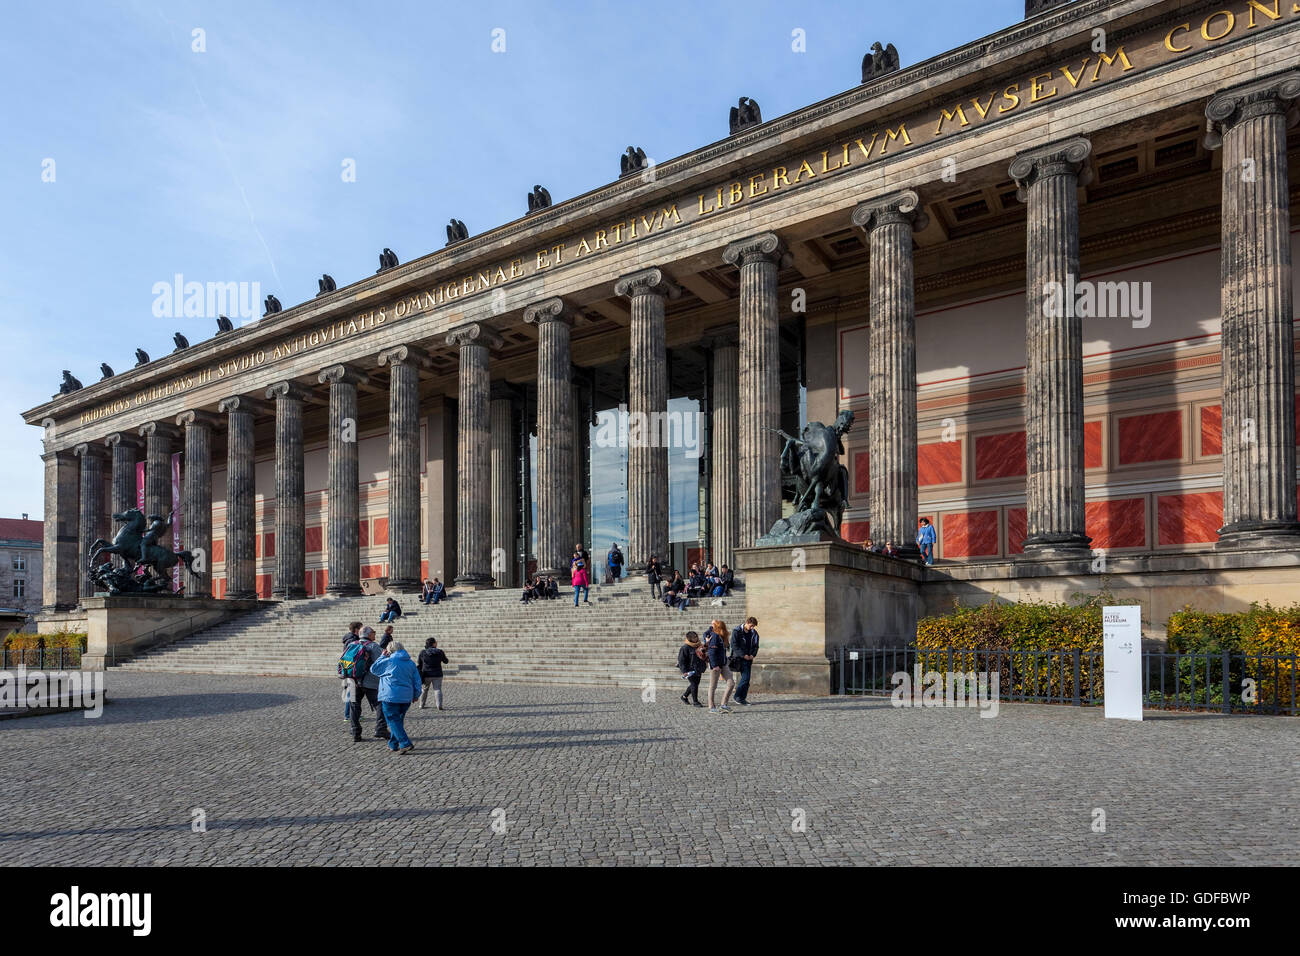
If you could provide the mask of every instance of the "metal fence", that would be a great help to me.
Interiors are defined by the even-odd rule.
[[[75,648],[59,648],[4,649],[0,651],[0,669],[9,670],[22,666],[30,670],[57,671],[80,668],[83,651]]]
[[[1101,651],[943,648],[942,649],[902,648],[842,648],[832,660],[832,687],[835,694],[891,696],[896,684],[894,674],[906,672],[915,685],[918,674],[997,674],[999,701],[1085,705],[1104,703],[1103,655]],[[1160,650],[1142,651],[1143,703],[1145,708],[1296,716],[1297,712],[1297,655],[1259,655],[1234,652],[1183,653]]]

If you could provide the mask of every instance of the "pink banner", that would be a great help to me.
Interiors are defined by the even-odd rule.
[[[181,498],[181,469],[182,453],[174,453],[171,458],[172,509],[174,513],[171,534],[172,550],[180,550],[182,546],[182,522],[183,516]],[[181,572],[182,566],[179,562],[173,567],[172,574],[173,578],[172,591],[179,591],[181,587]]]
[[[141,461],[136,464],[137,496],[136,507],[143,512],[145,509],[145,484],[146,466],[145,462]]]

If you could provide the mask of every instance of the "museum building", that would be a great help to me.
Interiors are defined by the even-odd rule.
[[[175,545],[207,557],[181,576],[187,596],[286,598],[358,592],[370,579],[400,591],[434,575],[458,587],[514,586],[531,570],[566,573],[574,541],[598,553],[617,535],[634,570],[654,553],[679,566],[702,555],[771,579],[764,612],[781,620],[798,587],[839,588],[831,576],[786,577],[790,549],[754,547],[790,505],[783,501],[779,434],[854,411],[845,439],[849,543],[867,538],[912,547],[919,517],[935,524],[937,565],[909,568],[903,579],[922,609],[972,594],[1050,595],[1095,587],[1099,571],[1150,601],[1153,615],[1194,593],[1233,608],[1254,599],[1291,600],[1300,586],[1292,212],[1300,199],[1300,2],[1031,1],[1025,20],[948,53],[908,66],[878,47],[862,63],[863,82],[798,111],[766,121],[750,99],[731,109],[729,135],[682,157],[652,162],[629,150],[616,180],[582,195],[554,203],[542,188],[529,195],[529,212],[515,221],[472,236],[457,219],[445,246],[406,263],[386,250],[375,272],[79,389],[24,413],[45,432],[44,608],[50,621],[74,618],[92,586],[83,572],[94,540],[113,536],[109,513],[177,513]],[[875,573],[841,544],[810,550],[809,561]],[[692,452],[672,440],[674,414],[699,422],[699,445]],[[602,440],[603,424],[623,416],[616,443]],[[857,608],[848,617],[865,630],[877,619]],[[857,63],[827,86],[857,81]]]

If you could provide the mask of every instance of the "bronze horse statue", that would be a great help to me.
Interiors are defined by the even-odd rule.
[[[838,535],[849,492],[848,471],[838,460],[845,452],[841,438],[854,424],[854,412],[846,409],[841,412],[830,427],[818,421],[807,422],[798,438],[776,429],[786,442],[781,455],[782,475],[793,482],[795,512],[823,511],[821,521],[829,521]]]
[[[128,592],[153,592],[169,589],[171,582],[171,570],[181,561],[189,570],[194,556],[188,551],[172,551],[156,544],[160,537],[170,529],[173,515],[169,514],[165,520],[159,515],[145,516],[141,510],[133,508],[121,513],[113,513],[112,519],[122,524],[111,543],[101,538],[91,544],[89,556],[89,576],[95,585],[114,594]],[[101,562],[107,555],[115,555],[123,559],[123,568],[114,568]]]

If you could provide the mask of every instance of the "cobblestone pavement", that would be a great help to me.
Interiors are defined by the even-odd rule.
[[[885,699],[755,698],[755,706],[717,717],[679,703],[680,685],[658,687],[658,703],[642,703],[640,691],[447,682],[447,712],[412,710],[407,722],[417,750],[395,757],[379,740],[351,743],[334,680],[109,673],[109,704],[98,721],[70,713],[0,722],[4,799],[0,803],[0,862],[7,865],[190,864],[650,864],[1300,864],[1300,733],[1295,719],[1149,713],[1145,723],[1105,722],[1097,709],[1005,704],[995,719],[981,719],[974,710],[893,709]],[[206,813],[206,833],[190,827],[195,808]],[[1105,833],[1093,832],[1094,807],[1105,811]],[[807,829],[795,833],[798,809]]]

